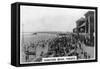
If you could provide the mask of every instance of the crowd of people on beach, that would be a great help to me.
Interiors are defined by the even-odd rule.
[[[50,46],[50,48],[48,52],[49,53],[55,54],[51,57],[55,57],[68,56],[77,56],[77,59],[86,59],[90,58],[90,57],[87,52],[84,51],[83,47],[85,46],[84,42],[79,39],[77,39],[74,37],[68,37],[64,36],[66,37],[62,37],[58,38],[60,37],[54,39],[50,44],[49,48]]]
[[[85,38],[83,38],[83,39],[76,36],[77,35],[72,35],[69,37],[66,36],[68,35],[64,36],[59,36],[53,39],[43,40],[38,41],[37,43],[33,43],[29,46],[28,46],[26,50],[25,48],[25,52],[24,50],[26,56],[25,59],[27,61],[29,61],[30,58],[28,57],[31,55],[36,56],[32,59],[37,62],[41,62],[43,57],[47,57],[45,58],[50,57],[55,57],[70,56],[77,56],[77,59],[89,59],[90,57],[90,55],[85,51],[83,47],[87,46],[86,45],[85,42]],[[30,50],[31,49],[33,50]]]

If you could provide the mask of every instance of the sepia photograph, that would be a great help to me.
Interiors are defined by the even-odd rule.
[[[93,60],[96,58],[95,53],[96,48],[95,43],[96,34],[95,33],[95,16],[96,14],[95,10],[91,9],[70,8],[51,7],[39,6],[33,6],[21,5],[20,8],[20,64],[35,63],[55,62],[68,61],[72,61],[89,60]]]

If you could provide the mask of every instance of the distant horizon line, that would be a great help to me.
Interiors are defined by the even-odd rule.
[[[44,32],[20,32],[23,33],[48,33],[53,32],[60,33],[58,32],[65,33],[73,33],[70,31],[66,32],[60,31],[44,31],[46,32],[42,31]]]

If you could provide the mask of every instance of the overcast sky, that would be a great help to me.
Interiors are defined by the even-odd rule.
[[[49,31],[59,31],[68,32],[72,32],[73,28],[77,27],[76,26],[76,23],[75,23],[79,18],[84,17],[84,14],[88,11],[90,10],[88,9],[89,10],[85,9],[79,9],[67,8],[63,8],[47,7],[31,6],[21,6],[21,27],[22,31],[20,32],[39,32],[44,31],[42,32]]]

